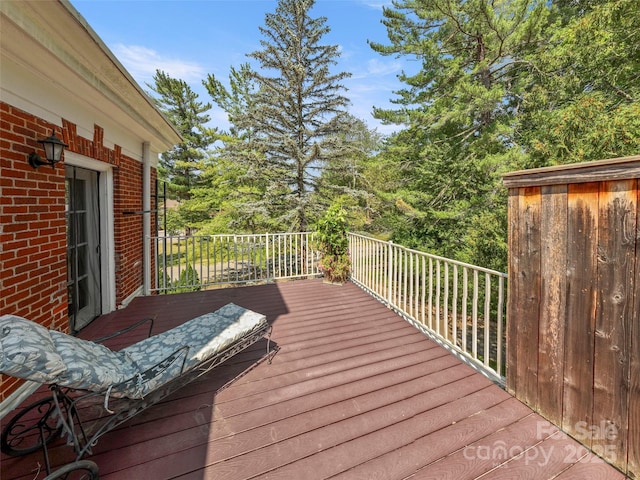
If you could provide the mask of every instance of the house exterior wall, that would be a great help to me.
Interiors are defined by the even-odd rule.
[[[142,215],[124,212],[140,212],[142,208],[142,162],[123,154],[121,146],[115,145],[111,148],[103,145],[104,129],[96,124],[92,140],[79,135],[75,123],[63,119],[60,127],[6,103],[0,103],[0,314],[14,314],[33,320],[51,329],[68,332],[68,323],[65,203],[65,176],[64,161],[54,168],[42,166],[34,170],[27,161],[28,154],[36,150],[44,158],[44,153],[37,141],[51,134],[52,128],[69,146],[66,150],[109,164],[113,168],[115,283],[116,305],[120,305],[140,290],[143,280],[143,254]],[[0,402],[21,383],[16,379],[3,376],[0,391]],[[155,180],[155,168],[151,176]]]
[[[65,197],[65,164],[98,172],[98,188],[100,217],[101,287],[101,312],[109,313],[150,288],[144,282],[153,280],[153,252],[145,248],[143,232],[148,230],[152,215],[139,213],[149,202],[146,182],[154,182],[159,152],[166,151],[183,139],[85,20],[67,0],[48,2],[22,0],[18,2],[0,2],[0,65],[0,251],[0,314],[11,313],[29,318],[48,327],[65,331],[68,327]],[[34,151],[43,152],[38,140],[49,136],[54,126],[58,137],[68,144],[62,164],[53,169],[44,165],[35,170],[27,163],[28,154]],[[38,384],[0,376],[0,419],[17,407],[37,388]]]
[[[36,138],[44,138],[50,134],[52,125],[44,121],[4,103],[0,103],[0,309],[0,314],[11,313],[29,318],[52,329],[64,330],[68,324],[66,296],[66,263],[65,200],[64,169],[56,171],[42,167],[35,172],[26,160],[29,153],[37,148]],[[0,392],[0,401],[20,383],[17,379],[3,376]]]
[[[142,215],[128,212],[139,212],[143,210],[142,201],[142,163],[125,158],[118,169],[114,176],[114,224],[115,256],[116,297],[117,303],[121,304],[141,287],[143,283],[143,234]]]

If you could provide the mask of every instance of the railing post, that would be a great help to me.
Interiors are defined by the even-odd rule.
[[[270,265],[270,255],[269,242],[270,234],[266,232],[265,236],[266,254],[266,278],[268,282],[271,278]]]
[[[393,268],[393,262],[392,258],[393,248],[393,242],[389,240],[388,244],[388,248],[387,269],[388,269],[386,277],[387,279],[387,302],[389,306],[391,306],[392,292],[392,284],[393,280],[392,276]]]

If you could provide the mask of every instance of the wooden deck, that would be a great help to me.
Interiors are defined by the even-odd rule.
[[[341,287],[322,284],[322,280],[306,280],[177,295],[136,298],[127,308],[99,318],[82,332],[82,337],[95,337],[122,327],[141,317],[156,316],[155,333],[232,302],[265,314],[274,327],[273,338],[280,349],[270,364],[262,362],[228,387],[218,392],[220,386],[244,371],[264,353],[263,341],[102,438],[90,458],[98,464],[102,479],[238,479],[261,478],[305,480],[327,478],[370,479],[624,479],[624,475],[599,459],[489,380],[459,360],[352,283]],[[2,479],[32,479],[41,459],[35,454],[21,459],[2,457]],[[67,461],[69,448],[60,445],[51,450],[55,463]],[[129,336],[127,344],[138,340]]]

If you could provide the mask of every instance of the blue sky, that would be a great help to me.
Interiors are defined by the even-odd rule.
[[[156,69],[163,70],[173,77],[186,80],[204,103],[211,100],[201,83],[210,72],[226,85],[230,68],[251,61],[245,54],[261,49],[259,41],[263,38],[258,28],[264,25],[265,13],[275,13],[277,0],[71,0],[72,4],[88,22],[139,84],[146,90]],[[325,16],[331,31],[321,39],[323,44],[340,46],[341,53],[336,70],[350,72],[353,76],[344,82],[351,105],[349,111],[384,135],[398,128],[382,125],[371,116],[373,106],[386,108],[392,106],[393,91],[402,87],[396,76],[408,65],[406,60],[380,55],[369,47],[367,40],[388,44],[385,27],[382,23],[382,5],[390,5],[391,1],[373,0],[317,0],[310,16],[315,17]],[[227,125],[226,114],[215,106],[210,113],[213,125],[225,129]]]

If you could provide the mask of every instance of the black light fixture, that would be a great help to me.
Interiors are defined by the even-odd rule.
[[[54,128],[52,135],[42,140],[37,141],[42,144],[45,152],[46,161],[43,161],[39,154],[36,151],[29,154],[28,160],[31,166],[35,169],[42,165],[51,165],[54,170],[55,168],[55,164],[61,160],[62,153],[67,145],[55,135],[55,130]]]

